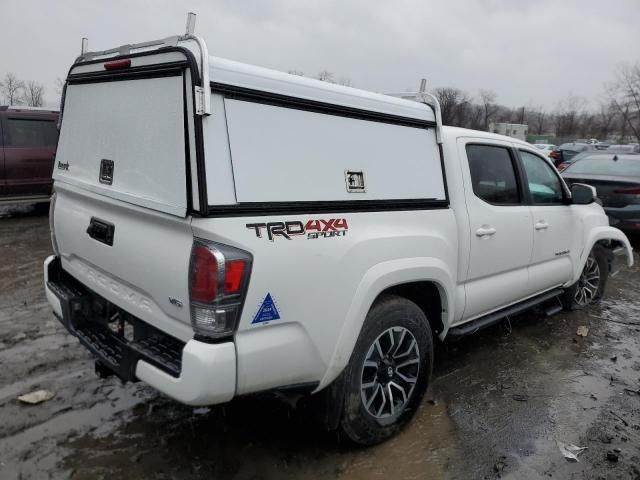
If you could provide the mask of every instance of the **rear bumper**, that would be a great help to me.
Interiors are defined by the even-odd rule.
[[[185,343],[128,314],[91,291],[64,271],[57,256],[49,256],[44,263],[44,280],[46,297],[55,314],[71,334],[77,337],[84,346],[105,366],[125,381],[141,380],[180,402],[191,405],[208,405],[227,402],[236,394],[236,352],[233,342],[210,344],[194,340]],[[95,313],[106,308],[107,312],[102,315]],[[106,320],[116,318],[115,322]]]

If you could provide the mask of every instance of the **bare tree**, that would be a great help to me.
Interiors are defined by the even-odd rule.
[[[483,129],[488,132],[489,125],[499,109],[495,102],[497,97],[496,93],[492,91],[488,90],[480,90],[479,95],[482,109],[483,119]]]
[[[580,138],[590,138],[596,136],[597,127],[596,116],[591,112],[587,111],[583,111],[579,116],[578,121],[578,130]]]
[[[616,106],[618,110],[620,115],[619,136],[619,142],[622,143],[626,141],[629,124],[630,110],[630,105],[628,104],[621,105],[616,101]]]
[[[340,85],[351,87],[353,87],[354,86],[351,79],[347,77],[340,77],[340,79],[336,82]]]
[[[537,135],[542,135],[545,131],[547,115],[543,109],[539,108],[540,109],[530,111],[529,119],[530,126]]]
[[[322,70],[317,74],[316,78],[319,80],[330,83],[337,83],[334,79],[334,74],[331,72],[327,70]]]
[[[578,133],[579,117],[584,108],[586,102],[583,98],[571,95],[561,102],[555,113],[556,127],[556,136],[563,140],[570,140]]]
[[[598,118],[599,128],[598,137],[604,140],[608,139],[613,129],[616,120],[618,116],[618,111],[613,101],[606,102],[608,103],[601,102],[599,107]]]
[[[635,138],[640,142],[640,62],[633,65],[629,65],[625,64],[621,65],[618,71],[618,77],[612,89],[613,102],[621,116],[622,123],[621,128],[621,133],[623,142],[628,127]]]
[[[459,89],[448,87],[435,88],[434,93],[440,104],[442,120],[444,125],[461,126],[466,122],[466,114],[470,103],[470,99],[467,93]]]
[[[336,79],[334,73],[330,71],[326,70],[322,70],[317,74],[315,78],[322,81],[335,84],[352,87],[353,85],[352,81],[350,78],[342,76],[338,79]],[[291,70],[289,73],[293,73]]]
[[[27,82],[24,92],[23,99],[27,105],[34,107],[39,107],[43,106],[44,94],[45,88],[41,83],[31,80]]]
[[[20,103],[22,97],[22,93],[25,87],[24,82],[18,79],[14,74],[9,72],[5,75],[4,80],[0,82],[0,92],[2,92],[6,102],[10,105],[16,105]]]
[[[480,130],[484,128],[484,112],[483,105],[471,103],[467,111],[466,116],[466,120],[463,125],[464,126],[476,130]]]

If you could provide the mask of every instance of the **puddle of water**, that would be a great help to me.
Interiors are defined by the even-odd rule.
[[[357,453],[346,463],[343,478],[356,480],[379,479],[437,479],[446,478],[450,458],[455,457],[453,430],[446,407],[442,402],[432,406],[429,402],[423,404],[412,421],[407,427],[402,434],[384,444]]]
[[[208,474],[217,479],[356,479],[399,478],[410,479],[445,478],[450,455],[453,451],[452,429],[444,404],[431,405],[427,401],[418,411],[414,419],[402,433],[387,443],[368,449],[354,449],[338,446],[333,438],[325,438],[319,433],[288,418],[282,407],[255,399],[247,399],[238,409],[261,408],[265,415],[256,415],[254,410],[243,418],[236,417],[239,412],[224,415],[224,409],[212,409],[209,414],[195,416],[190,409],[168,402],[160,402],[159,409],[148,414],[139,411],[118,428],[109,429],[107,434],[96,432],[78,437],[64,445],[68,451],[64,466],[75,471],[75,478],[92,478],[99,473],[117,476],[125,473],[133,478],[146,473],[161,471],[172,477],[190,478]]]

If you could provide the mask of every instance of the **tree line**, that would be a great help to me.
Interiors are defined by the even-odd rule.
[[[552,135],[558,143],[580,138],[595,138],[623,143],[631,139],[640,143],[640,62],[633,64],[621,64],[615,73],[615,77],[605,88],[595,107],[584,98],[572,95],[559,102],[555,107],[548,109],[530,106],[510,107],[498,103],[498,94],[491,90],[479,90],[475,96],[461,89],[453,87],[439,87],[431,90],[440,102],[443,124],[488,131],[493,123],[503,122],[529,125],[529,135]],[[33,80],[23,81],[12,73],[7,73],[0,82],[0,94],[5,104],[13,105],[44,106],[45,85]],[[333,72],[322,70],[312,77],[323,81],[348,86],[354,86],[350,78],[337,77]],[[58,77],[56,85],[56,95],[60,96],[64,82]],[[303,72],[291,69],[288,73],[304,76]]]
[[[33,80],[25,81],[21,80],[14,74],[9,71],[0,82],[0,94],[4,103],[9,106],[20,105],[24,105],[36,107],[42,107],[44,103],[45,88],[43,84]]]

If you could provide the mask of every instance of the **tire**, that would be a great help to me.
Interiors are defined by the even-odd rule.
[[[578,281],[566,289],[561,298],[562,303],[565,310],[581,310],[589,306],[598,302],[604,294],[608,278],[609,268],[607,257],[603,247],[595,245],[588,257],[580,277]]]
[[[414,415],[430,382],[433,362],[433,343],[431,329],[425,314],[416,304],[402,297],[388,296],[374,304],[368,314],[348,364],[337,383],[343,394],[332,397],[343,401],[338,429],[342,437],[358,445],[371,445],[383,442],[400,431]]]

